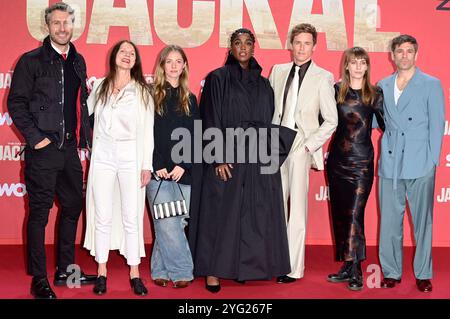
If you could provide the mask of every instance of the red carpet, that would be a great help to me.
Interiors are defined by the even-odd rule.
[[[345,284],[334,284],[326,281],[327,274],[339,270],[340,264],[333,261],[333,250],[331,246],[308,246],[306,250],[306,266],[305,277],[292,284],[278,284],[274,281],[253,281],[242,285],[230,280],[222,280],[222,290],[217,294],[212,294],[205,290],[203,277],[197,279],[186,289],[174,289],[170,286],[164,288],[154,285],[150,278],[148,257],[143,260],[141,266],[141,275],[149,290],[149,295],[142,298],[157,299],[303,299],[414,299],[450,299],[450,248],[433,248],[434,276],[433,281],[433,293],[421,293],[416,289],[414,275],[412,269],[413,248],[405,248],[404,255],[404,270],[402,283],[393,289],[371,288],[367,287],[367,278],[374,272],[367,272],[369,265],[373,264],[378,265],[377,251],[376,247],[367,247],[368,258],[363,264],[365,286],[362,291],[354,292],[347,289]],[[31,278],[26,273],[24,252],[24,246],[0,246],[0,277],[2,281],[0,288],[0,299],[26,299],[30,298],[29,289]],[[92,286],[83,286],[81,288],[53,287],[59,299],[125,299],[132,298],[143,299],[132,294],[128,280],[128,268],[122,257],[115,252],[111,252],[108,267],[108,294],[98,297],[92,293]],[[83,271],[90,274],[96,273],[96,265],[93,258],[83,248],[77,248],[77,261],[81,266]],[[54,259],[54,246],[47,246],[49,279],[52,283]],[[151,251],[148,246],[147,252]]]

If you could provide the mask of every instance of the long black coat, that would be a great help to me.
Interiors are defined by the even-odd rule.
[[[215,167],[222,162],[218,160],[213,164],[204,164],[200,201],[191,207],[190,244],[194,260],[194,271],[196,276],[210,275],[228,279],[251,280],[270,279],[274,276],[290,273],[290,265],[283,202],[281,178],[279,170],[273,174],[260,174],[261,163],[233,164],[232,178],[226,182],[220,180],[215,173]],[[249,71],[243,70],[235,59],[230,54],[225,66],[212,72],[207,76],[201,98],[200,107],[204,129],[214,127],[225,131],[226,128],[275,127],[279,129],[280,150],[279,167],[288,154],[296,133],[289,129],[276,126],[271,124],[274,108],[273,91],[267,79],[261,76],[261,68],[255,59],[251,58]]]

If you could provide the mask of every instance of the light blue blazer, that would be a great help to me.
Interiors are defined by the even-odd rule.
[[[384,99],[384,112],[386,129],[382,137],[378,175],[385,178],[394,179],[394,189],[397,184],[397,179],[416,179],[424,176],[439,164],[442,141],[445,127],[445,106],[443,89],[440,80],[424,73],[417,67],[415,73],[405,88],[396,106],[394,96],[394,89],[396,73],[382,80],[377,84],[383,89]]]

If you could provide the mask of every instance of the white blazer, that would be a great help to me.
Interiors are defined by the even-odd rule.
[[[153,134],[154,112],[154,102],[150,96],[148,106],[143,105],[143,101],[140,98],[141,94],[140,90],[136,85],[136,92],[138,107],[138,113],[136,126],[137,146],[137,151],[136,155],[137,161],[136,173],[140,184],[140,180],[141,170],[152,170],[152,163],[154,143]],[[90,161],[86,193],[86,233],[83,247],[89,250],[91,255],[95,257],[95,204],[93,196],[93,171],[96,165],[96,132],[94,127],[93,138],[93,143]],[[124,238],[124,232],[122,222],[120,194],[117,181],[114,189],[113,216],[110,250],[115,250],[119,249],[120,254],[127,256]],[[143,225],[145,206],[145,187],[141,188],[139,185],[135,191],[138,198],[139,251],[140,257],[145,257]],[[97,89],[103,80],[103,78],[95,81],[90,95],[87,101],[90,116],[94,112],[95,122],[93,123],[98,123],[99,116],[103,110],[102,105],[98,104],[94,109],[94,103],[97,99],[96,93]]]
[[[337,127],[338,119],[334,88],[334,77],[331,73],[319,67],[312,61],[306,73],[301,85],[294,115],[297,126],[297,135],[291,150],[294,151],[302,147],[306,146],[312,154],[312,167],[322,170],[324,169],[322,146],[333,133]],[[283,111],[283,100],[286,83],[293,64],[293,62],[274,65],[271,73],[269,79],[275,94],[275,108],[272,123],[280,125]],[[319,111],[324,121],[321,126],[319,124]]]

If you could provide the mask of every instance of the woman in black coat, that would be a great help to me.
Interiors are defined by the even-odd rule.
[[[254,36],[248,29],[238,29],[231,35],[231,48],[225,66],[211,72],[206,79],[200,103],[204,129],[216,128],[225,134],[226,129],[250,129],[257,133],[254,141],[248,141],[245,145],[245,162],[241,163],[216,155],[211,164],[204,163],[201,196],[195,234],[190,233],[191,247],[194,259],[194,272],[196,276],[206,276],[206,288],[212,292],[218,292],[220,288],[219,278],[232,279],[241,282],[248,280],[268,280],[275,276],[283,275],[290,272],[290,265],[283,204],[282,187],[279,167],[290,149],[296,133],[292,130],[271,124],[274,108],[274,100],[273,91],[267,79],[261,76],[262,69],[253,56],[255,40]],[[271,151],[278,164],[274,172],[265,175],[261,167],[268,166],[259,159],[255,162],[250,161],[255,145],[261,141],[261,129],[269,130],[275,128],[280,134],[275,136],[280,148]],[[270,134],[264,147],[268,147],[271,143]]]

